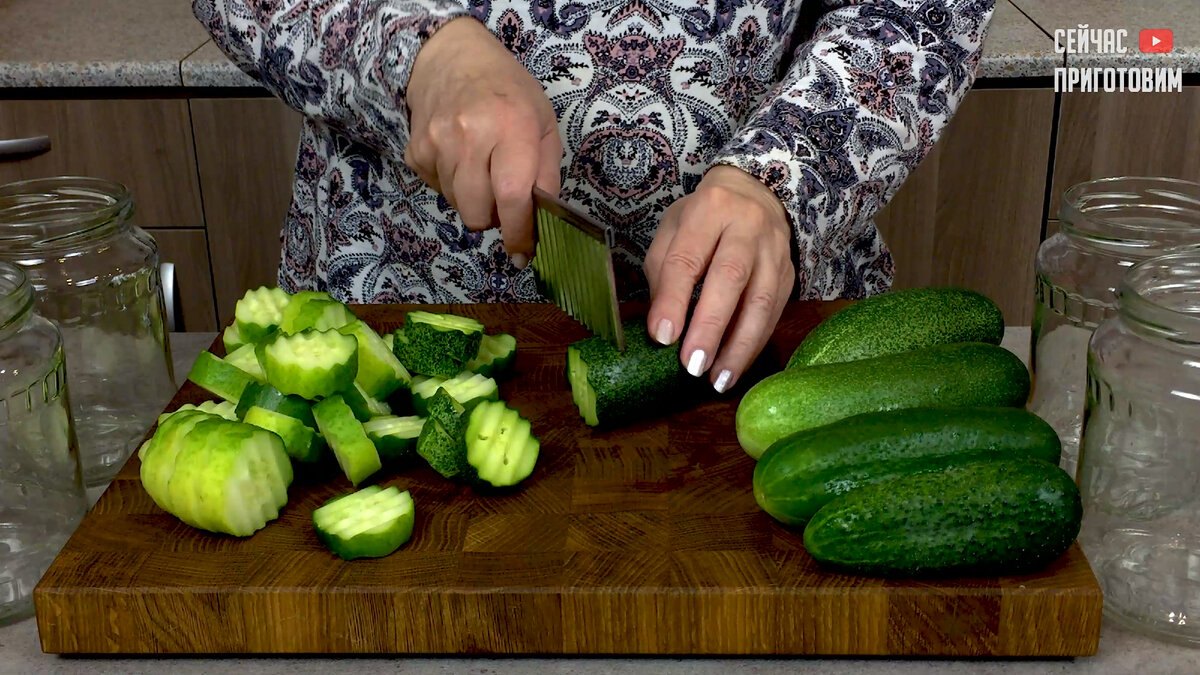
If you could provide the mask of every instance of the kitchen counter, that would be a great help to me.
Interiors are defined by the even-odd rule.
[[[215,659],[211,658],[135,659],[63,657],[41,653],[35,620],[28,619],[0,628],[0,673],[35,675],[43,673],[190,673],[235,672],[247,675],[292,675],[332,673],[352,662],[357,670],[402,672],[416,674],[455,673],[522,674],[526,673],[555,674],[650,673],[673,675],[750,671],[763,675],[791,673],[802,667],[814,675],[851,674],[858,675],[901,675],[923,673],[988,675],[1035,674],[1122,675],[1133,672],[1161,675],[1200,673],[1200,650],[1154,641],[1105,623],[1097,656],[1087,658],[1040,660],[808,659],[747,658],[743,659],[589,658],[466,658],[446,657],[350,659],[308,657],[290,658],[263,657]],[[177,380],[182,382],[195,356],[213,342],[216,333],[188,333],[171,335]],[[1009,328],[1003,344],[1024,360],[1028,358],[1029,328]]]

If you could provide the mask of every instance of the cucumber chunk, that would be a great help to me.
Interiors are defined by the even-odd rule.
[[[411,539],[415,521],[415,506],[409,491],[401,491],[395,486],[381,489],[377,486],[369,486],[352,493],[333,498],[313,512],[313,523],[319,540],[335,554],[345,560],[369,557],[384,557],[394,552]]]
[[[477,355],[485,327],[476,320],[456,315],[414,311],[407,314],[404,327],[394,333],[393,350],[396,356],[410,372],[426,375],[450,378],[464,370],[465,364]]]
[[[235,412],[237,419],[243,420],[248,410],[255,406],[295,418],[308,427],[315,429],[316,425],[312,412],[310,402],[298,396],[285,394],[269,384],[263,383],[255,383],[248,386],[237,403]]]
[[[361,320],[357,320],[338,329],[340,333],[354,336],[358,341],[358,371],[355,380],[366,394],[376,399],[385,399],[399,389],[409,387],[412,377],[408,371],[394,354],[391,347],[369,326]]]
[[[382,336],[383,341],[389,350],[394,350],[394,333],[389,333]]]
[[[498,386],[494,379],[469,371],[465,371],[450,379],[432,378],[415,385],[412,392],[414,408],[419,415],[428,415],[428,403],[438,389],[445,389],[450,396],[468,409],[482,400],[499,400]]]
[[[350,387],[340,394],[360,422],[365,422],[374,417],[390,415],[392,411],[388,404],[367,394],[358,382],[354,382]]]
[[[364,430],[369,438],[374,444],[382,460],[389,461],[405,460],[415,454],[417,441],[425,422],[424,418],[416,416],[380,416],[363,423]]]
[[[158,416],[157,423],[160,425],[173,415],[190,410],[196,410],[217,415],[225,419],[232,421],[237,421],[236,409],[233,403],[229,401],[204,401],[197,405],[188,403],[182,405],[174,411],[163,413]]]
[[[495,379],[501,379],[512,374],[516,353],[516,340],[514,336],[506,334],[484,335],[481,339],[479,350],[475,356],[464,365],[465,370]]]
[[[282,310],[291,302],[291,296],[285,291],[276,287],[259,286],[259,288],[247,291],[235,306],[235,325],[242,341],[252,343],[261,340],[278,327],[282,319]]]
[[[239,347],[232,352],[227,354],[224,360],[252,376],[256,382],[262,383],[266,381],[266,376],[258,359],[255,346],[251,344],[247,344]]]
[[[200,353],[189,372],[187,379],[203,389],[228,401],[237,402],[244,392],[246,387],[254,383],[254,378],[244,371],[209,352],[205,351]]]
[[[346,305],[334,299],[325,292],[305,291],[293,295],[291,301],[282,311],[280,329],[284,334],[291,335],[307,330],[335,330],[356,321],[357,317],[349,309]]]
[[[291,335],[279,334],[258,346],[260,359],[269,383],[282,392],[313,400],[347,390],[353,385],[357,370],[358,341],[353,337],[341,334],[334,330],[321,331],[307,330]]]
[[[482,401],[470,412],[467,421],[465,436],[466,462],[471,468],[471,481],[494,487],[508,487],[517,484],[531,475],[538,459],[541,443],[531,432],[531,423],[515,410],[498,401]]]
[[[217,418],[217,416],[196,409],[186,410],[181,409],[160,423],[151,439],[139,449],[140,469],[140,477],[143,487],[158,507],[169,513],[173,512],[168,489],[168,483],[174,472],[177,455],[181,445],[178,439],[183,437],[200,421]]]
[[[579,349],[575,346],[569,346],[567,351],[568,357],[568,379],[571,387],[573,400],[586,424],[595,427],[599,422],[596,409],[596,393],[588,379],[588,365],[582,358]]]
[[[456,481],[466,469],[466,458],[461,438],[457,438],[437,419],[431,417],[426,419],[416,443],[416,452],[432,468],[445,478]]]
[[[383,466],[378,452],[354,414],[341,395],[336,394],[313,405],[313,411],[319,430],[332,450],[343,472],[352,485],[357,485],[378,471]]]
[[[228,325],[222,333],[222,341],[227,355],[231,353],[248,342],[243,339],[238,331],[236,322]]]
[[[251,406],[246,412],[243,421],[278,435],[282,442],[286,453],[296,461],[310,463],[319,460],[325,447],[324,439],[314,430],[295,418],[257,406]]]
[[[418,416],[428,416],[428,402],[449,378],[434,377],[419,375],[414,377],[411,389],[411,396],[413,408]]]

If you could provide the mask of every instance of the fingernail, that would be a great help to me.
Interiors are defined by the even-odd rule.
[[[732,373],[730,370],[726,369],[721,371],[713,386],[718,393],[724,393],[731,383],[732,377]]]
[[[695,350],[690,357],[687,370],[693,377],[698,377],[702,374],[706,356],[705,352],[702,350]]]
[[[527,266],[528,262],[528,258],[525,254],[517,253],[512,256],[512,261],[514,265],[519,269],[523,269]]]
[[[670,320],[664,318],[659,321],[656,333],[655,338],[660,344],[667,345],[671,343],[673,338],[673,325]]]

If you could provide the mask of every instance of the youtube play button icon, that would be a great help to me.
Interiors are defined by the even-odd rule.
[[[1139,34],[1139,50],[1145,53],[1167,53],[1171,52],[1173,45],[1173,35],[1171,30],[1167,29],[1142,29]]]

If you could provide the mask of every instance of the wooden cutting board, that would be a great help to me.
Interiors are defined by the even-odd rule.
[[[516,495],[484,497],[444,480],[428,468],[380,476],[381,482],[413,491],[417,525],[411,542],[388,558],[344,562],[323,549],[314,533],[309,514],[326,499],[351,488],[343,477],[297,477],[281,517],[248,539],[214,535],[191,528],[158,509],[139,484],[139,461],[133,456],[82,523],[34,591],[42,649],[49,653],[291,653],[760,654],[1007,656],[1078,656],[1095,654],[1101,625],[1102,593],[1078,545],[1043,572],[1031,576],[926,582],[892,581],[826,573],[804,552],[800,533],[782,527],[758,509],[751,492],[753,461],[738,447],[733,426],[737,402],[753,378],[746,378],[731,394],[683,412],[614,432],[595,433],[582,422],[571,400],[565,375],[565,346],[588,333],[552,306],[473,305],[423,308],[467,314],[518,338],[517,378],[501,384],[501,395],[530,419],[543,447],[536,472]],[[809,303],[789,307],[763,359],[777,369],[808,330],[841,304]],[[381,332],[400,325],[406,306],[366,306],[353,309]],[[166,409],[210,398],[188,382]]]

